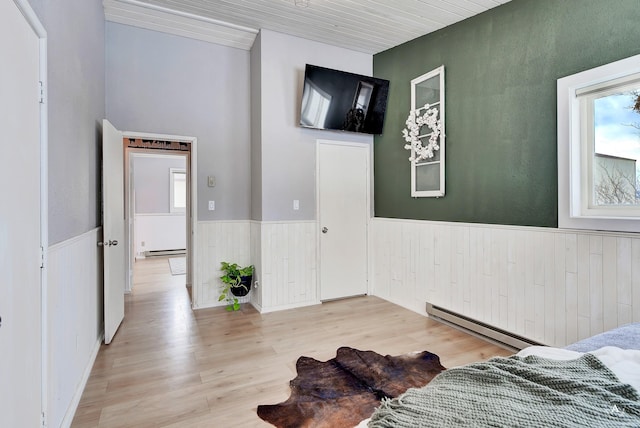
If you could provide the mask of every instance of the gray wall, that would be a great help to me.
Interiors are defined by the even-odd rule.
[[[261,136],[262,122],[261,112],[262,104],[262,100],[261,93],[262,89],[261,80],[261,54],[262,38],[260,32],[255,40],[250,53],[251,69],[251,220],[262,220],[262,140]]]
[[[54,244],[87,232],[101,224],[100,196],[101,186],[100,172],[101,156],[101,122],[105,115],[105,81],[104,14],[101,2],[64,0],[51,1],[29,0],[48,33],[48,70],[49,172],[49,243]]]
[[[262,29],[260,37],[260,51],[253,54],[260,57],[260,83],[260,98],[253,101],[261,104],[260,119],[253,119],[252,126],[260,127],[261,161],[261,218],[254,219],[265,221],[298,220],[312,220],[316,218],[316,140],[321,139],[373,143],[373,136],[344,132],[322,131],[298,127],[305,63],[367,75],[372,75],[372,56],[370,55]],[[293,210],[293,199],[300,200],[300,208],[297,212]]]
[[[186,166],[186,159],[184,156],[162,157],[157,157],[133,155],[133,179],[135,194],[135,213],[156,214],[163,214],[170,213],[170,168],[180,168],[184,169]]]
[[[250,157],[249,52],[176,36],[109,22],[106,26],[106,117],[120,130],[179,135],[197,137],[198,159],[198,220],[250,219]],[[214,188],[207,187],[207,175],[216,175],[217,183]],[[207,211],[207,200],[216,200],[216,211]]]

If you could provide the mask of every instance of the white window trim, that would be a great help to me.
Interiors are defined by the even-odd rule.
[[[181,173],[185,174],[186,179],[186,169],[182,168],[169,168],[170,187],[169,191],[170,197],[170,203],[169,207],[170,209],[170,213],[186,213],[186,207],[178,208],[180,207],[175,207],[174,194],[174,173]]]
[[[636,85],[628,84],[626,88],[621,84],[625,81],[616,83],[614,89],[609,84],[607,89],[592,90],[585,94],[576,91],[577,96],[580,100],[580,111],[585,119],[581,123],[579,139],[586,135],[586,143],[581,141],[582,147],[586,144],[586,150],[581,150],[581,165],[587,165],[587,168],[581,168],[581,205],[578,210],[577,217],[608,219],[640,219],[640,209],[637,205],[631,206],[599,206],[594,203],[593,198],[594,169],[595,165],[594,159],[595,147],[594,100],[600,97],[607,96],[637,87],[637,74],[631,80],[636,80]],[[619,80],[628,80],[630,79],[616,79]]]
[[[558,224],[559,228],[640,232],[640,218],[625,218],[619,215],[596,216],[596,212],[586,212],[583,208],[584,198],[589,199],[585,195],[585,190],[582,186],[583,176],[589,170],[586,166],[580,139],[580,102],[577,93],[582,95],[584,88],[599,85],[607,88],[609,82],[616,79],[622,79],[633,74],[640,73],[640,55],[628,58],[562,78],[557,80],[557,144],[558,166]]]
[[[411,80],[411,110],[422,109],[423,106],[416,106],[416,86],[420,83],[437,76],[439,77],[440,93],[440,97],[439,101],[431,104],[431,106],[437,106],[439,110],[440,119],[442,123],[442,127],[439,144],[439,160],[435,161],[411,161],[411,196],[415,198],[420,197],[435,197],[437,198],[445,196],[445,105],[445,88],[444,65]],[[440,164],[440,188],[437,190],[421,191],[417,190],[417,167],[421,165],[428,165],[431,164]],[[427,137],[432,133],[427,133],[419,137]]]

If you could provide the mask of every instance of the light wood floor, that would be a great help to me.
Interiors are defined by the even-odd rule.
[[[166,257],[136,262],[134,277],[134,291],[125,298],[125,319],[112,343],[101,348],[82,397],[72,427],[269,427],[255,415],[257,404],[276,404],[289,397],[288,381],[295,377],[295,361],[302,355],[324,361],[333,357],[338,346],[346,346],[393,355],[425,350],[438,354],[445,368],[496,356],[510,355],[508,351],[375,297],[364,297],[332,302],[315,306],[261,315],[248,304],[239,312],[230,313],[221,308],[191,310],[184,275],[171,276]]]

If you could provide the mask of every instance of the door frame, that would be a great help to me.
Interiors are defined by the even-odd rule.
[[[125,240],[129,249],[133,238],[130,233],[129,221],[130,211],[128,206],[130,197],[129,180],[130,153],[169,154],[177,155],[181,153],[186,156],[189,188],[185,223],[187,230],[186,238],[187,256],[187,272],[186,285],[191,287],[191,308],[199,307],[197,299],[199,295],[199,285],[196,268],[198,258],[197,247],[197,169],[197,138],[195,137],[148,133],[144,132],[122,131],[123,140],[124,164],[126,217]],[[127,148],[124,142],[126,138],[137,138],[147,140],[154,140],[179,142],[190,144],[190,152],[179,152],[157,149]],[[129,269],[132,268],[132,258],[135,254],[129,254],[127,261],[127,271],[125,289],[131,290],[131,278]]]
[[[125,166],[124,170],[125,180],[125,220],[126,226],[125,239],[127,246],[127,277],[125,285],[125,293],[130,293],[133,287],[133,265],[136,259],[135,246],[134,238],[136,229],[135,214],[135,193],[134,189],[135,183],[133,177],[133,159],[137,157],[143,157],[159,159],[164,158],[176,158],[180,157],[185,159],[185,168],[187,175],[187,183],[191,183],[191,171],[189,167],[189,160],[190,156],[190,152],[160,149],[125,148],[125,154],[124,158]],[[190,235],[191,228],[187,215],[191,208],[190,205],[193,196],[189,195],[185,212],[185,226],[186,230],[185,239]],[[186,286],[191,286],[190,280],[191,270],[189,266],[187,266]],[[185,240],[187,258],[190,258],[190,249]]]
[[[372,168],[373,162],[373,156],[372,143],[364,143],[347,141],[320,139],[316,139],[316,169],[315,173],[316,181],[316,247],[317,260],[316,283],[317,285],[316,292],[319,302],[321,294],[321,265],[322,263],[320,243],[322,234],[320,220],[321,207],[320,194],[320,157],[319,153],[321,145],[347,146],[362,149],[367,151],[366,175],[367,174],[366,204],[368,208],[368,214],[365,220],[366,236],[367,241],[365,250],[367,251],[366,259],[367,285],[367,295],[371,295],[372,287],[371,256],[371,233],[370,226],[373,215],[373,172]]]
[[[47,276],[48,270],[48,248],[49,244],[48,237],[48,127],[47,66],[48,62],[47,47],[47,32],[27,0],[12,0],[39,39],[39,75],[41,100],[40,105],[40,239],[41,264],[40,277],[41,300],[38,309],[41,314],[41,387],[40,395],[41,409],[41,418],[44,426],[46,426],[48,411],[48,324],[47,320],[48,314]]]

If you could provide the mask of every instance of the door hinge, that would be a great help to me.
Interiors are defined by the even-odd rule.
[[[39,81],[39,102],[40,104],[44,104],[44,83],[41,81]]]
[[[40,267],[41,269],[45,267],[44,266],[45,262],[44,263],[45,257],[44,249],[41,245],[40,250]]]
[[[45,413],[43,412],[41,412],[41,426],[42,428],[46,428],[46,424]]]

